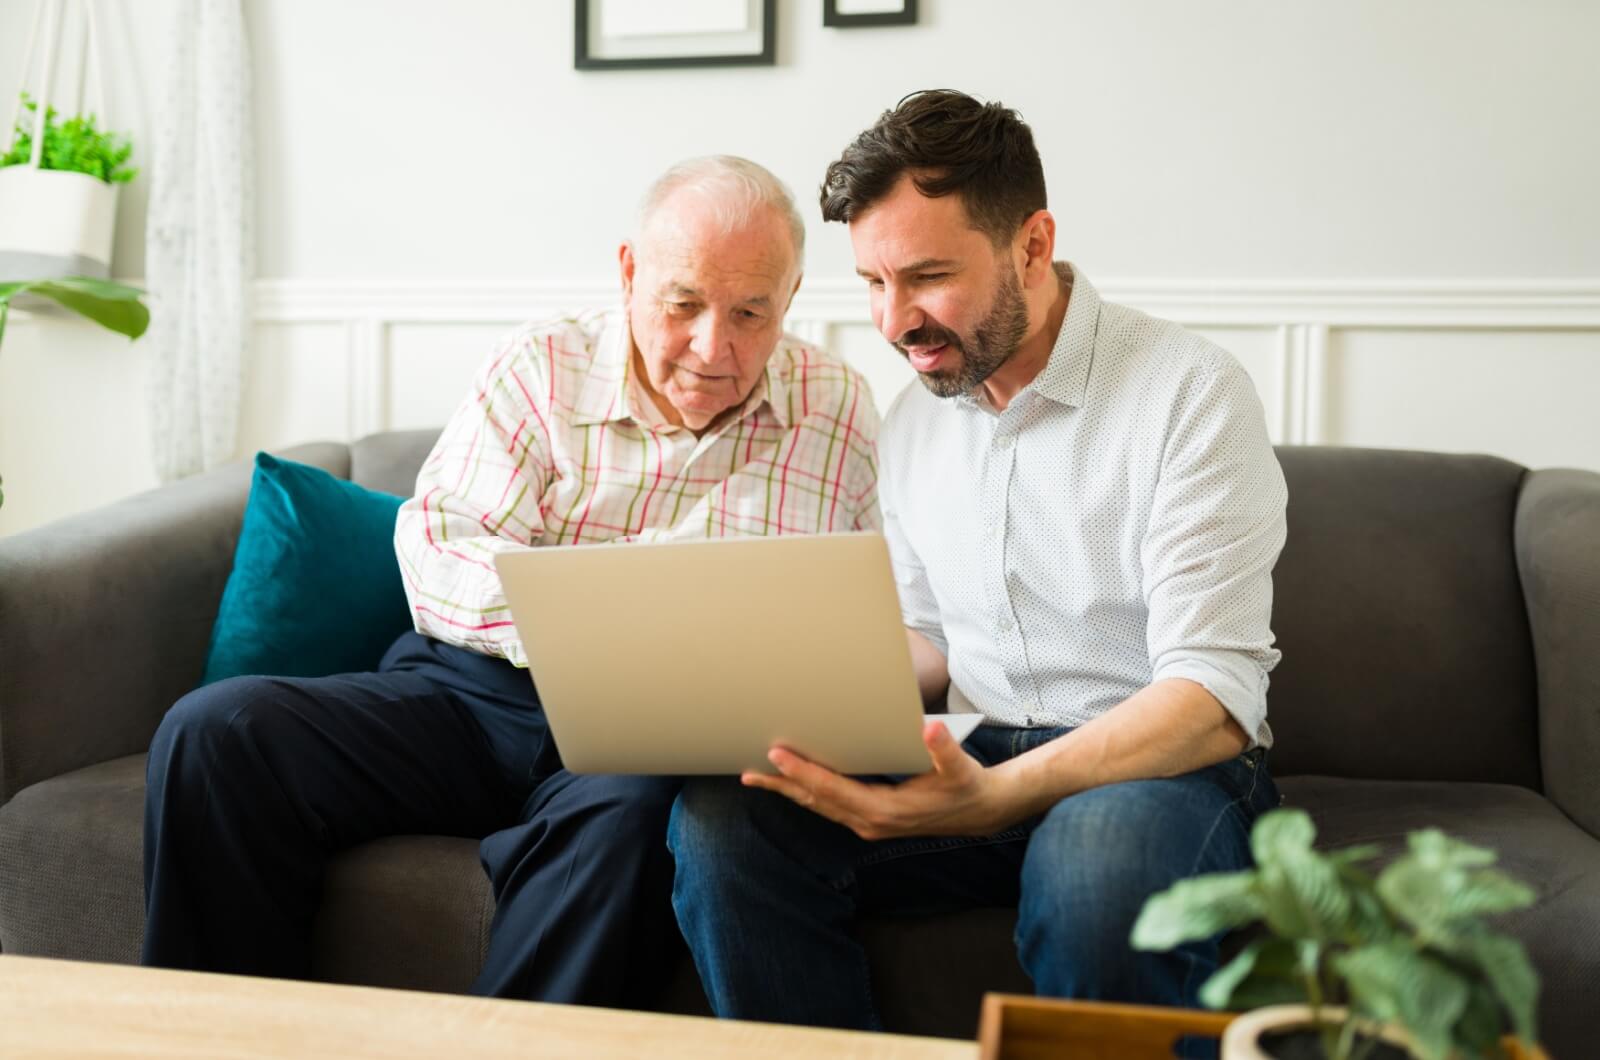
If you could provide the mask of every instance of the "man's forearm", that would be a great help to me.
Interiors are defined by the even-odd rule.
[[[1066,796],[1095,787],[1131,780],[1175,776],[1223,761],[1244,751],[1250,739],[1210,692],[1195,682],[1176,678],[1155,682],[1096,719],[1062,737],[994,768],[1004,795],[1006,825],[1045,811]]]

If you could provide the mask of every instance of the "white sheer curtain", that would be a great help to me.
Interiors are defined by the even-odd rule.
[[[146,271],[153,321],[145,341],[153,348],[150,405],[154,467],[163,481],[202,471],[234,455],[243,364],[250,337],[249,287],[254,271],[254,148],[249,53],[241,0],[179,0],[172,16],[172,54],[165,91],[152,116],[154,135],[146,245]]]

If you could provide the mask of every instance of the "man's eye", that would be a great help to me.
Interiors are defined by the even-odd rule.
[[[696,308],[695,304],[691,302],[675,301],[666,302],[669,312],[680,315],[685,315],[692,314]]]
[[[949,275],[946,271],[936,273],[925,273],[921,274],[917,277],[918,281],[923,283],[936,282],[945,278]]]
[[[882,280],[877,278],[868,278],[866,281],[868,287],[872,290],[881,290],[884,285]]]
[[[763,319],[762,315],[755,311],[746,309],[737,311],[737,315],[742,319],[748,321],[758,321]]]

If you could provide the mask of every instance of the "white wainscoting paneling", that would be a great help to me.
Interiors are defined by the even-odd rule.
[[[1275,441],[1293,444],[1365,444],[1495,452],[1528,462],[1600,467],[1600,420],[1586,409],[1600,393],[1600,281],[1109,281],[1099,283],[1103,296],[1185,324],[1235,353],[1256,382]],[[260,359],[282,356],[300,330],[341,324],[348,344],[343,358],[315,357],[319,370],[341,378],[307,380],[305,356],[259,370],[254,378],[280,380],[264,392],[272,400],[300,391],[293,381],[346,394],[343,419],[328,418],[326,403],[316,405],[325,435],[352,438],[381,429],[438,424],[453,409],[496,335],[530,317],[615,301],[615,287],[601,283],[266,280],[257,287]],[[884,408],[912,374],[871,328],[865,292],[856,279],[811,280],[796,298],[787,324],[792,332],[836,349],[866,374]],[[1463,386],[1464,376],[1516,379],[1501,402],[1484,385]],[[292,440],[274,431],[242,440],[244,448]],[[246,420],[264,426],[277,418],[258,414]]]

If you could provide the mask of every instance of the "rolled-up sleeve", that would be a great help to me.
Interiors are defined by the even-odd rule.
[[[449,422],[421,470],[413,496],[402,505],[396,523],[395,546],[416,630],[445,642],[527,666],[526,654],[514,626],[494,561],[499,552],[533,547],[544,530],[538,501],[553,473],[548,432],[533,395],[544,393],[546,371],[525,334],[518,333],[500,344]]]
[[[1286,538],[1286,485],[1266,430],[1260,402],[1246,372],[1231,360],[1195,369],[1184,381],[1169,424],[1151,515],[1141,546],[1148,617],[1147,640],[1153,681],[1182,677],[1202,685],[1214,696],[1255,743],[1263,742],[1268,675],[1280,658],[1271,629],[1272,571]]]

